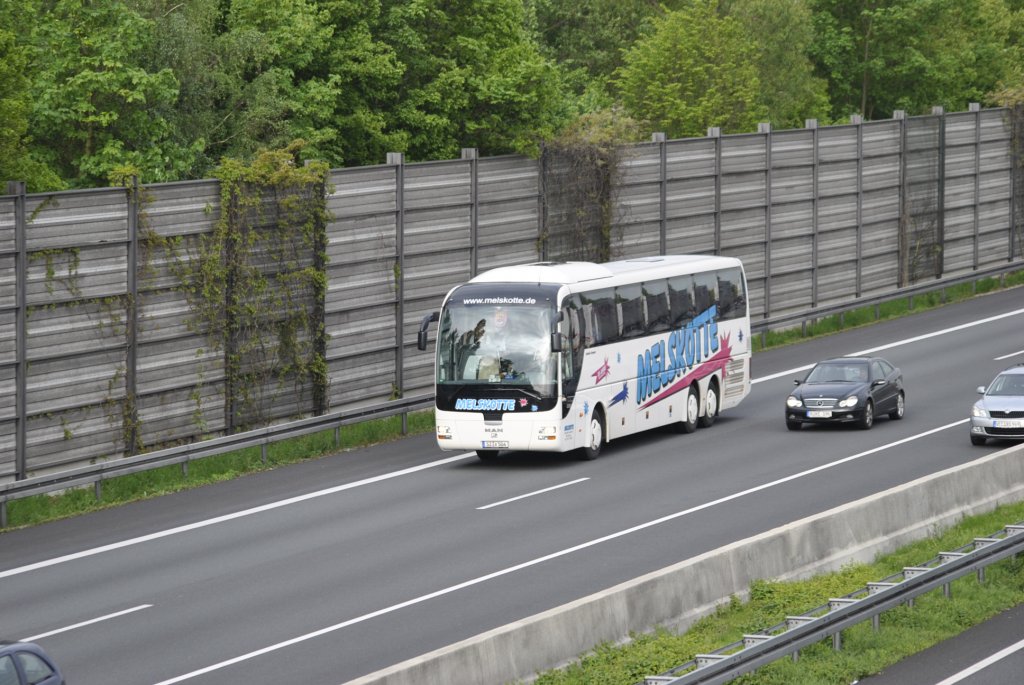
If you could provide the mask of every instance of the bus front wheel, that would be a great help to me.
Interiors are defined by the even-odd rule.
[[[582,449],[582,458],[585,460],[595,460],[599,455],[603,446],[604,436],[603,413],[600,408],[595,408],[591,416],[588,444]]]
[[[695,386],[691,385],[688,389],[683,408],[683,419],[672,425],[675,432],[680,433],[692,433],[696,430],[699,413],[699,400],[697,391]]]

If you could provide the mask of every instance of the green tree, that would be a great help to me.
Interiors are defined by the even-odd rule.
[[[29,62],[29,54],[26,47],[17,43],[15,33],[0,27],[0,193],[4,190],[2,183],[9,180],[25,181],[29,192],[58,189],[62,188],[63,184],[58,176],[44,164],[36,160],[31,152],[29,135],[31,104],[30,80],[26,75]],[[13,8],[0,9],[0,26],[15,26]]]
[[[756,60],[758,51],[742,23],[734,17],[720,15],[717,0],[694,0],[682,9],[668,13],[650,36],[641,39],[626,52],[616,82],[623,103],[635,118],[646,121],[671,137],[704,136],[708,127],[717,126],[728,132],[751,131],[766,113],[760,99]]]
[[[478,147],[483,154],[533,151],[541,138],[551,135],[572,112],[555,63],[543,57],[529,28],[533,23],[522,0],[384,0],[380,36],[391,45],[403,68],[393,110],[389,116],[392,129],[407,136],[406,152],[413,159],[442,159],[456,157],[461,147]]]
[[[102,186],[115,174],[129,169],[151,182],[176,179],[187,165],[188,153],[170,140],[168,123],[162,118],[153,116],[153,111],[176,100],[178,83],[169,68],[150,72],[140,66],[140,58],[152,43],[153,24],[118,2],[90,2],[86,0],[58,0],[47,4],[31,30],[33,109],[30,120],[34,152],[72,186]]]
[[[936,104],[951,110],[963,110],[969,101],[983,101],[984,96],[1013,75],[1018,57],[1010,43],[1013,15],[1004,0],[979,0],[970,3],[957,0],[867,0],[855,4],[841,0],[814,0],[816,39],[811,51],[820,74],[828,80],[833,117],[839,118],[858,112],[869,118],[888,117],[897,108],[912,114],[923,114]]]
[[[584,99],[582,107],[586,112],[611,105],[610,82],[616,70],[621,66],[624,52],[641,36],[650,32],[656,19],[664,15],[665,9],[658,0],[535,0],[534,4],[537,18],[537,31],[543,50],[565,70],[569,86]]]
[[[815,38],[811,12],[806,0],[722,0],[721,8],[727,15],[737,18],[744,26],[748,35],[756,37],[754,43],[757,53],[755,61],[760,85],[759,100],[766,112],[768,120],[777,128],[800,128],[808,118],[826,119],[829,114],[828,83],[814,74],[814,64],[810,58],[810,48]]]

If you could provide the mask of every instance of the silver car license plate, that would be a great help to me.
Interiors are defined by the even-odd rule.
[[[998,428],[1019,428],[1024,427],[1024,422],[1017,420],[995,420],[993,427]]]

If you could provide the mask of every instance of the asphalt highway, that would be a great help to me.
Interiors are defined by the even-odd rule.
[[[139,503],[0,535],[0,638],[37,640],[58,660],[72,685],[252,683],[340,683],[758,533],[996,451],[1006,445],[970,446],[966,421],[977,388],[1013,362],[1024,362],[1024,296],[1016,289],[754,356],[752,395],[710,427],[686,436],[660,430],[610,443],[596,462],[582,462],[573,456],[512,453],[485,463],[470,454],[438,451],[432,436],[418,436]],[[908,411],[901,422],[880,418],[870,431],[814,426],[790,433],[783,423],[783,400],[802,369],[822,357],[861,353],[881,355],[903,369]]]

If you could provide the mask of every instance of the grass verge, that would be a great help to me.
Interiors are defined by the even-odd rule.
[[[751,584],[749,601],[742,602],[735,597],[682,633],[659,630],[654,633],[634,635],[626,645],[602,645],[566,668],[541,674],[534,685],[632,685],[693,659],[696,654],[710,652],[781,622],[789,615],[801,614],[827,602],[829,598],[843,596],[910,566],[918,565],[938,555],[1024,519],[1024,502],[1000,507],[991,513],[966,519],[939,534],[877,558],[873,564],[852,564],[836,572],[794,582],[763,580]],[[952,583],[952,597],[946,600],[941,588],[915,599],[913,609],[901,605],[882,614],[878,633],[868,621],[843,631],[843,650],[833,651],[831,638],[802,650],[797,664],[784,657],[732,682],[745,685],[815,685],[849,683],[879,672],[903,658],[923,650],[1024,601],[1024,558],[1004,560],[987,568],[983,584],[972,573]]]
[[[335,432],[330,430],[270,444],[267,451],[267,459],[264,464],[260,448],[254,447],[189,462],[186,474],[179,464],[104,480],[101,499],[96,498],[92,487],[72,489],[56,495],[38,495],[10,501],[8,507],[8,530],[54,520],[234,478],[245,474],[269,470],[280,466],[317,458],[341,451],[404,438],[400,415],[344,427],[340,432],[340,444],[335,444]],[[434,425],[433,410],[409,413],[406,435],[433,431]]]
[[[756,352],[797,342],[809,338],[833,334],[843,330],[867,325],[884,320],[898,318],[910,314],[969,299],[978,295],[1024,284],[1024,270],[1005,274],[1003,278],[994,277],[950,287],[937,291],[890,301],[874,306],[867,306],[843,313],[824,317],[799,328],[767,332],[763,335],[753,335],[752,351]]]

